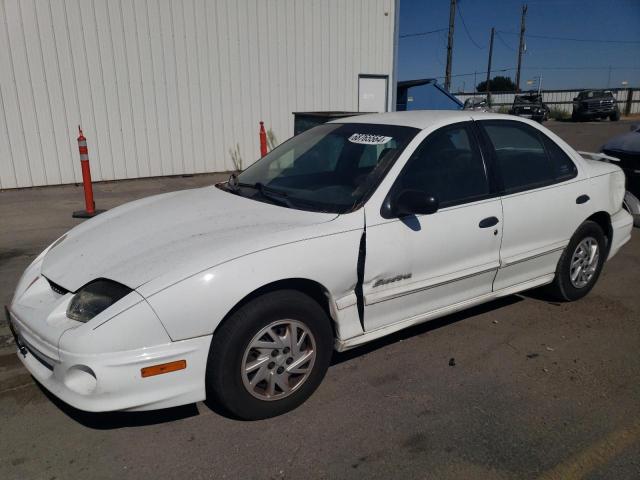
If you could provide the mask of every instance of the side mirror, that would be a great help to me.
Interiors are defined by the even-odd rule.
[[[426,215],[436,213],[439,207],[439,202],[435,197],[418,190],[403,190],[396,197],[392,204],[392,211],[394,216],[399,217],[403,217],[416,214],[422,214]]]
[[[579,101],[578,100],[578,97],[574,97],[573,100],[575,102]]]

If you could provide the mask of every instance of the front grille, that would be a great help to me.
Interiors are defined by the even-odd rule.
[[[54,366],[46,361],[39,353],[39,352],[28,345],[24,345],[30,354],[31,353],[35,359],[39,361],[44,367],[53,372]]]
[[[70,292],[68,290],[61,286],[53,282],[49,279],[45,277],[49,284],[52,290],[60,295],[64,295]]]
[[[54,365],[52,361],[48,359],[48,357],[40,352],[29,344],[22,336],[16,335],[16,341],[22,353],[25,357],[27,352],[31,354],[37,361],[50,371],[54,371]],[[22,350],[25,349],[25,351]]]
[[[604,112],[608,112],[612,110],[614,104],[613,100],[605,100],[601,102],[586,102],[586,111],[592,113]]]

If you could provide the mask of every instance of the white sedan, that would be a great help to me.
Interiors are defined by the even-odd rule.
[[[7,312],[23,364],[45,388],[72,406],[89,411],[144,410],[168,407],[212,398],[237,417],[252,419],[274,416],[295,408],[311,395],[325,375],[333,350],[345,350],[416,324],[507,295],[548,284],[549,294],[566,301],[577,300],[591,291],[604,265],[630,237],[633,219],[622,207],[626,179],[615,165],[584,158],[553,133],[534,122],[511,116],[471,111],[449,112],[414,111],[360,116],[320,125],[291,139],[224,184],[154,196],[126,204],[79,225],[54,242],[25,270]]]

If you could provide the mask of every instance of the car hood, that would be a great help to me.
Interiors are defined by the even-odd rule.
[[[174,192],[141,199],[113,209],[77,226],[50,247],[43,260],[42,273],[49,280],[70,291],[75,291],[92,280],[99,278],[108,278],[135,289],[152,280],[163,276],[163,284],[170,285],[185,277],[233,258],[285,243],[322,234],[318,226],[334,219],[338,215],[297,210],[252,200],[210,186],[197,189]]]

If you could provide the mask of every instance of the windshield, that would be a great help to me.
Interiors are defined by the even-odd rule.
[[[340,213],[348,212],[361,205],[373,191],[400,153],[419,130],[408,127],[384,125],[347,123],[349,124],[326,124],[315,127],[294,137],[277,147],[240,174],[225,187],[229,191],[258,200],[306,210]]]
[[[541,97],[538,95],[528,95],[524,96],[516,96],[514,100],[514,103],[521,103],[525,104],[536,103],[541,103]]]
[[[611,97],[613,96],[611,91],[595,90],[591,91],[582,92],[579,94],[579,98],[594,98],[607,97]]]

